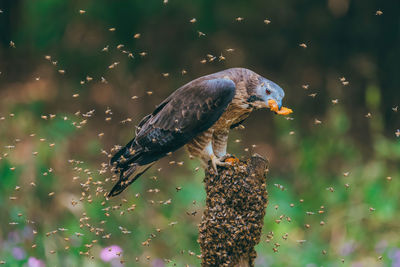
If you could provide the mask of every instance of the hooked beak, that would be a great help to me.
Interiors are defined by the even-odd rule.
[[[282,100],[278,102],[278,109],[281,110],[282,106]]]

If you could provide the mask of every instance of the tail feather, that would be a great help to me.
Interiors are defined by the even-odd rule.
[[[108,195],[108,197],[112,197],[117,195],[121,193],[127,187],[137,179],[149,168],[153,165],[153,163],[141,165],[136,161],[142,156],[142,148],[135,143],[135,139],[132,139],[126,146],[122,148],[111,158],[110,163],[116,173],[120,173],[120,177],[118,182],[114,186]]]
[[[139,154],[139,151],[135,152],[134,145],[134,143],[135,139],[132,139],[126,146],[122,148],[111,158],[110,163],[113,167],[115,164],[117,168],[123,169],[127,162],[127,160],[129,160],[133,158]]]
[[[108,195],[108,197],[112,197],[118,195],[137,179],[155,163],[152,163],[144,165],[140,165],[136,163],[131,163],[128,168],[124,170],[120,170],[120,178],[119,180],[114,186]]]

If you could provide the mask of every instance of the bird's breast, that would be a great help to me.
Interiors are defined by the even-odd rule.
[[[213,127],[216,131],[229,129],[231,125],[236,124],[242,121],[248,117],[252,110],[253,109],[246,104],[232,102],[227,108],[226,110],[214,125]]]

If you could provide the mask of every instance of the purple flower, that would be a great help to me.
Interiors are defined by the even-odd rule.
[[[165,264],[163,260],[159,259],[156,259],[152,261],[152,267],[165,267]]]
[[[119,258],[120,257],[116,254],[122,253],[122,249],[118,246],[117,245],[113,245],[108,247],[107,247],[101,250],[100,254],[100,258],[105,262],[109,262],[113,259]]]
[[[355,243],[352,239],[351,241],[344,243],[341,248],[341,255],[346,256],[350,254],[355,251],[356,245]]]
[[[21,239],[18,233],[19,232],[13,231],[11,232],[9,232],[8,235],[8,241],[14,243],[22,242],[21,241]]]
[[[400,267],[400,249],[396,248],[389,252],[389,258],[393,259],[392,260],[392,265],[390,266],[395,267]]]
[[[14,258],[18,260],[22,260],[26,258],[26,254],[24,250],[22,248],[18,247],[14,247],[12,250],[12,254]]]
[[[45,265],[43,261],[35,258],[33,257],[29,257],[28,262],[28,267],[45,267]]]

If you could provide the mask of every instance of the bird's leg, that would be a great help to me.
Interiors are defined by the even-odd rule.
[[[205,149],[205,153],[211,161],[212,166],[216,174],[218,174],[217,167],[218,166],[227,166],[231,164],[227,162],[225,162],[215,155],[213,149],[211,141],[206,147]]]
[[[211,161],[212,166],[217,174],[217,166],[226,166],[230,163],[225,163],[224,160],[226,157],[226,140],[223,142],[217,142],[221,144],[221,145],[213,149],[213,131],[214,130],[210,129],[205,132],[192,140],[186,145],[187,150],[192,157],[198,157],[201,159],[203,167],[207,168],[209,161]]]
[[[222,157],[226,156],[227,152],[227,146],[229,130],[218,130],[220,131],[215,131],[213,132],[212,141],[212,147],[215,154],[215,155],[221,159]]]

